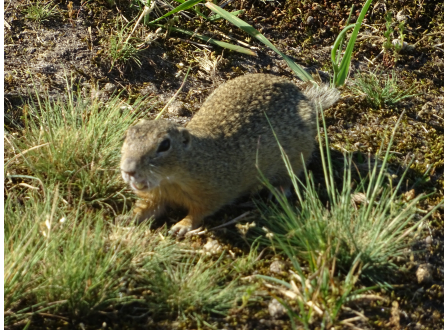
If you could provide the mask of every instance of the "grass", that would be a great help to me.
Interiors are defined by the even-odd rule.
[[[347,301],[353,297],[361,298],[358,295],[367,289],[353,290],[361,273],[360,260],[356,259],[345,277],[335,272],[335,266],[337,262],[337,255],[331,253],[329,248],[322,253],[310,253],[308,259],[300,262],[295,253],[290,247],[282,245],[282,249],[294,267],[290,270],[291,278],[289,282],[265,275],[256,276],[262,280],[265,286],[273,291],[277,299],[285,308],[291,320],[294,329],[298,323],[306,329],[316,328],[320,325],[322,329],[335,325],[348,325],[348,319],[344,319],[341,315]],[[308,266],[308,273],[304,271],[303,263]],[[359,318],[355,320],[351,317],[351,321],[365,320],[365,318]],[[292,301],[297,306],[293,307]]]
[[[346,26],[339,34],[332,48],[331,55],[331,59],[334,73],[333,78],[333,85],[336,87],[344,85],[349,72],[352,54],[354,48],[355,42],[362,24],[362,22],[369,8],[372,1],[371,0],[367,0],[364,5],[359,15],[356,23]],[[353,27],[353,31],[341,60],[339,61],[342,51],[342,43],[345,38],[346,32]],[[347,22],[349,22],[354,7],[352,6],[350,14]]]
[[[380,109],[386,106],[392,106],[407,98],[415,96],[412,92],[417,88],[416,84],[411,85],[408,89],[403,90],[395,72],[393,71],[384,78],[378,71],[371,71],[367,73],[361,73],[359,72],[355,75],[353,85],[349,87],[355,94],[361,95],[365,95],[367,102],[376,109]]]
[[[218,258],[202,256],[200,252],[191,249],[188,242],[177,242],[167,234],[165,229],[151,230],[148,223],[132,227],[113,219],[109,210],[120,208],[113,203],[127,198],[118,171],[119,150],[124,130],[136,120],[141,100],[135,102],[132,106],[114,97],[104,104],[84,99],[68,83],[68,90],[62,98],[52,101],[41,96],[25,105],[26,121],[19,134],[8,134],[9,146],[6,152],[5,167],[9,181],[6,185],[4,237],[5,255],[4,294],[5,326],[31,327],[53,319],[53,326],[61,326],[71,322],[101,323],[105,315],[115,323],[131,324],[150,316],[153,320],[168,319],[206,325],[205,315],[222,317],[242,299],[250,286],[239,282],[238,265],[234,267],[223,254]]]
[[[213,313],[219,315],[226,316],[226,312],[232,307],[236,307],[234,302],[246,291],[246,287],[238,284],[237,278],[230,281],[222,285],[226,275],[225,266],[222,262],[224,256],[224,252],[217,261],[208,260],[204,257],[198,259],[194,257],[185,258],[174,267],[162,263],[162,268],[157,272],[157,276],[152,277],[149,282],[152,286],[155,300],[150,302],[150,309],[156,313],[161,312],[166,316],[177,317],[184,321],[188,316],[194,318],[195,314],[206,314]]]
[[[121,138],[125,129],[136,120],[138,110],[143,104],[141,100],[131,105],[113,97],[105,103],[85,99],[68,84],[66,95],[53,101],[36,95],[36,101],[30,101],[23,110],[24,125],[17,134],[6,134],[9,142],[5,167],[9,181],[5,186],[5,325],[10,326],[33,326],[51,319],[59,326],[71,322],[100,323],[106,315],[116,323],[131,325],[148,317],[155,321],[171,320],[190,326],[215,326],[208,321],[219,318],[223,323],[230,311],[236,313],[251,307],[255,296],[259,299],[267,296],[256,289],[260,284],[250,285],[239,279],[244,275],[259,279],[285,306],[293,324],[299,323],[305,328],[349,325],[355,319],[361,323],[366,320],[349,309],[348,304],[363,298],[366,291],[370,295],[379,287],[386,287],[391,278],[387,275],[400,269],[394,260],[406,254],[419,225],[435,211],[435,207],[423,217],[416,216],[418,204],[425,196],[421,195],[409,201],[401,197],[404,175],[397,180],[393,179],[386,167],[391,144],[384,153],[384,162],[374,162],[366,176],[355,176],[350,158],[345,159],[341,184],[336,184],[328,148],[320,141],[321,156],[324,160],[325,196],[316,188],[311,174],[301,181],[291,173],[298,205],[293,205],[271,187],[278,202],[259,206],[266,223],[267,238],[264,245],[272,246],[275,254],[284,255],[291,266],[289,280],[262,275],[250,276],[261,267],[259,246],[261,241],[258,235],[248,254],[233,258],[224,250],[220,256],[207,256],[192,248],[194,241],[179,242],[166,235],[166,229],[153,230],[150,223],[133,226],[114,221],[110,209],[117,213],[127,196],[117,170]],[[377,286],[365,288],[362,282],[367,280]],[[362,203],[353,203],[355,194]]]
[[[55,16],[58,12],[56,8],[57,6],[51,1],[45,4],[45,2],[41,1],[37,1],[29,5],[24,11],[26,18],[36,22],[41,23],[47,21],[51,18]]]
[[[287,156],[283,155],[285,163],[289,170],[298,202],[297,206],[292,205],[285,196],[265,181],[265,184],[277,200],[269,205],[260,204],[260,209],[266,221],[263,228],[266,233],[265,244],[272,245],[274,251],[287,256],[296,272],[291,272],[293,279],[291,283],[271,277],[259,276],[263,280],[281,284],[280,288],[266,284],[270,288],[296,302],[300,311],[295,310],[283,300],[280,301],[287,307],[292,322],[298,322],[307,329],[319,324],[324,328],[336,325],[343,325],[344,321],[340,314],[345,303],[360,298],[359,294],[373,288],[354,290],[360,277],[384,288],[391,287],[388,282],[400,269],[396,261],[409,254],[411,243],[418,234],[418,227],[444,202],[440,203],[423,217],[418,214],[418,204],[428,196],[421,195],[409,201],[401,195],[401,185],[405,180],[406,170],[398,180],[393,180],[391,174],[387,170],[387,162],[393,138],[400,122],[401,116],[394,129],[382,162],[376,159],[365,178],[360,173],[356,181],[352,177],[354,165],[349,157],[345,157],[342,181],[341,185],[336,185],[328,145],[328,138],[325,132],[326,148],[319,139],[320,152],[323,162],[326,196],[322,199],[315,186],[312,175],[307,174],[303,183],[292,171]],[[307,266],[307,273],[303,269],[304,262]],[[326,129],[324,121],[324,133]]]
[[[237,277],[229,281],[225,281],[229,271],[222,257],[215,261],[197,257],[180,252],[187,244],[176,243],[164,230],[151,231],[147,224],[131,227],[110,224],[101,212],[90,212],[81,205],[75,210],[68,208],[58,193],[58,187],[48,185],[45,201],[36,193],[27,194],[28,200],[22,205],[18,201],[23,192],[9,197],[5,206],[5,325],[31,323],[37,317],[56,315],[63,320],[81,320],[91,317],[97,318],[104,313],[131,319],[146,314],[155,319],[165,318],[183,320],[196,320],[198,315],[209,314],[224,315],[234,305],[247,289],[247,285],[238,285]]]
[[[110,59],[111,63],[111,71],[116,65],[123,66],[133,62],[140,67],[142,64],[140,60],[141,52],[132,42],[136,38],[129,38],[128,32],[129,28],[129,23],[126,26],[119,28],[118,26],[116,34],[113,34],[105,41],[108,45],[107,53]]]
[[[124,29],[119,30],[116,36],[113,36],[110,42],[110,47],[109,54],[112,59],[112,69],[115,63],[122,62],[127,62],[132,59],[141,67],[141,63],[138,57],[138,51],[128,40],[143,19],[144,24],[150,26],[167,29],[167,30],[186,34],[216,46],[222,47],[248,55],[256,56],[255,52],[247,48],[249,45],[244,43],[244,47],[216,40],[205,35],[199,34],[198,32],[172,26],[174,23],[179,21],[177,15],[181,12],[192,9],[199,20],[213,22],[222,18],[233,24],[240,29],[247,33],[253,38],[258,40],[282,57],[293,72],[303,81],[310,81],[314,82],[314,78],[305,70],[288,56],[276,48],[267,38],[251,25],[236,16],[244,11],[239,11],[229,12],[211,2],[206,2],[204,6],[216,14],[207,17],[197,5],[204,0],[188,0],[186,1],[177,1],[181,4],[155,19],[149,21],[149,16],[154,10],[154,3],[146,5],[138,4],[139,7],[143,7],[140,15],[136,22],[132,32],[129,33],[125,42]],[[370,6],[372,0],[367,0],[363,7],[356,23],[346,26],[341,32],[336,40],[332,50],[331,57],[334,73],[334,78],[332,84],[337,87],[344,85],[349,72],[350,63],[356,39],[366,13]],[[353,31],[341,60],[342,44],[345,38],[347,31],[353,28]],[[164,19],[168,19],[167,23],[163,25],[156,23]],[[349,21],[353,10],[353,6],[350,14]]]
[[[37,315],[58,315],[65,319],[82,319],[103,312],[110,312],[119,307],[125,311],[123,316],[136,316],[126,306],[136,304],[154,317],[191,317],[195,312],[222,314],[233,305],[241,292],[245,290],[244,286],[236,286],[236,278],[228,283],[222,282],[226,275],[224,263],[221,258],[216,261],[188,256],[180,252],[181,244],[166,236],[164,231],[151,231],[147,225],[124,227],[109,223],[101,212],[89,212],[82,204],[76,209],[69,209],[60,196],[58,186],[48,185],[45,199],[34,193],[27,194],[28,199],[23,205],[17,200],[23,193],[10,196],[5,204],[5,324],[10,325]]]
[[[137,118],[140,108],[144,103],[142,99],[138,99],[131,105],[123,101],[117,96],[112,97],[106,104],[96,100],[84,99],[79,92],[73,91],[73,87],[67,82],[67,93],[54,100],[37,96],[23,108],[24,117],[23,136],[19,139],[10,139],[12,146],[16,151],[16,155],[4,164],[7,171],[14,165],[22,173],[27,173],[38,181],[45,182],[49,180],[60,182],[63,196],[69,203],[81,195],[85,201],[95,204],[122,202],[126,198],[122,191],[123,187],[118,169],[119,155],[119,146],[126,130]]]
[[[101,328],[101,321],[93,321],[103,317],[109,324],[118,320],[113,315],[117,312],[118,318],[130,323],[134,322],[142,324],[147,316],[151,317],[157,314],[164,326],[173,320],[194,320],[190,328],[195,328],[195,320],[208,321],[206,313],[210,313],[210,305],[221,304],[219,300],[202,303],[197,296],[181,283],[185,277],[190,285],[195,285],[191,278],[211,268],[217,271],[208,273],[216,282],[207,286],[201,277],[200,293],[204,297],[210,297],[209,291],[215,288],[226,289],[225,284],[242,274],[266,273],[264,265],[271,263],[272,251],[268,248],[262,253],[254,246],[248,254],[239,255],[230,263],[223,259],[216,265],[216,260],[191,256],[193,252],[179,252],[201,244],[200,240],[182,245],[165,236],[163,230],[154,232],[143,226],[132,229],[114,224],[107,210],[111,207],[116,211],[120,209],[119,203],[131,195],[123,187],[116,166],[120,141],[117,134],[116,146],[110,145],[109,150],[115,155],[101,166],[108,174],[101,180],[96,181],[95,174],[101,173],[95,167],[100,158],[92,155],[88,146],[71,143],[74,155],[81,156],[82,165],[70,158],[58,160],[63,166],[49,166],[36,171],[33,163],[51,163],[58,158],[57,151],[38,150],[48,148],[43,142],[39,142],[38,129],[32,127],[33,121],[39,123],[38,115],[50,112],[44,100],[40,99],[42,106],[35,102],[23,108],[23,119],[26,125],[16,127],[10,132],[5,132],[6,141],[5,160],[9,163],[6,170],[8,177],[5,182],[5,285],[5,321],[8,327],[14,324],[21,328],[31,328],[47,322],[47,328],[55,328],[56,317],[76,325],[81,320],[91,328]],[[361,263],[356,253],[347,253],[347,246],[334,245],[324,240],[327,233],[324,227],[315,229],[322,230],[323,239],[317,240],[321,247],[313,253],[305,240],[301,248],[297,242],[283,240],[282,233],[273,232],[274,228],[268,229],[276,253],[282,253],[290,262],[286,265],[292,265],[289,277],[276,276],[280,282],[263,278],[264,284],[271,284],[270,294],[277,296],[289,309],[289,315],[295,322],[311,328],[335,323],[335,328],[351,327],[346,319],[358,316],[345,309],[363,292],[357,291],[365,284],[365,274],[383,269],[384,265],[377,268],[375,264]],[[417,285],[407,278],[403,280],[406,294],[400,293],[398,288],[390,295],[380,294],[400,301],[400,311],[411,316],[413,322],[428,320],[440,301],[440,297],[443,293],[437,284],[441,276],[437,268],[434,285],[425,287],[425,293],[413,295]],[[93,102],[84,100],[86,104],[85,116],[80,114],[77,120],[67,122],[67,126],[56,125],[60,131],[57,136],[64,140],[74,136],[77,131],[82,136],[86,135],[87,123],[90,117],[88,108]],[[410,74],[418,74],[423,80],[419,87],[421,95],[434,93],[441,86],[426,77],[438,77],[433,68],[440,69],[435,61],[430,65],[423,65],[418,71],[411,65]],[[373,177],[363,175],[364,183],[353,170],[350,175],[357,184],[350,193],[336,198],[353,199],[357,188],[361,200],[365,200],[365,191]],[[427,166],[427,159],[422,159],[418,166],[427,181],[426,187],[439,186],[443,179],[436,170],[434,175]],[[418,130],[408,124],[409,134],[400,139],[400,143],[408,146],[393,149],[405,155],[408,150],[417,148],[408,144],[410,135],[413,140],[432,141],[417,133]],[[307,194],[307,189],[298,182],[300,193],[319,203],[325,193],[325,188],[315,184],[316,194]],[[267,318],[253,312],[261,312],[265,309],[257,305],[251,311],[243,310],[241,314],[231,311],[243,323],[247,314],[251,318]],[[398,180],[386,172],[385,179],[379,187],[390,193],[397,187]],[[431,115],[422,119],[422,126],[428,137],[442,134],[430,129]],[[363,104],[338,107],[338,111],[353,111],[364,116]],[[393,207],[399,209],[407,206],[406,198],[401,198],[402,189],[398,189]],[[433,245],[428,252],[429,262],[435,261],[444,244],[437,243],[438,249]],[[327,221],[337,221],[332,215],[336,208],[325,203],[329,198],[325,196],[323,205],[328,209],[322,215],[331,217]],[[375,318],[388,321],[388,315],[375,314],[370,310],[370,321],[380,327],[386,326],[376,324]],[[427,52],[429,57],[434,59],[434,53],[425,41],[420,43],[421,51]],[[383,128],[388,126],[384,112],[374,112]],[[101,186],[89,190],[88,182],[96,182],[111,187],[105,193]],[[350,130],[342,130],[343,138],[362,141],[371,141],[363,137],[344,135]],[[431,6],[423,8],[423,13],[432,20],[432,25],[437,27],[437,15],[427,16]],[[115,268],[114,260],[123,260],[125,275],[121,276],[119,268]],[[63,118],[72,111],[66,103],[67,98],[60,98],[60,109],[67,105]],[[425,313],[415,309],[419,305],[428,301],[432,302]],[[297,226],[304,224],[297,217],[289,219],[296,222],[289,233],[294,234]],[[113,116],[116,120],[108,124],[120,130],[120,116]],[[229,314],[227,306],[231,305],[224,298],[220,312]],[[110,110],[110,101],[99,105],[99,112]],[[430,149],[421,151],[429,157],[433,152],[436,144],[429,143]],[[116,247],[116,259],[103,248]],[[415,102],[412,107],[417,110],[431,98],[424,98],[424,103]],[[80,271],[76,262],[69,261],[72,254],[85,269]],[[372,208],[376,208],[382,197],[379,193],[375,198]],[[415,219],[410,219],[409,229],[418,219],[421,211],[417,210]],[[423,36],[419,33],[408,35],[414,42]],[[107,270],[111,276],[105,276],[103,268],[106,263],[113,263]],[[332,134],[332,147],[338,146],[337,134]],[[352,219],[356,219],[359,208],[347,207],[349,211],[355,212]],[[271,215],[271,221],[277,221],[275,212],[268,210],[266,215]],[[424,209],[431,203],[432,196],[422,203]],[[345,170],[352,168],[349,156],[345,164]],[[410,241],[415,232],[411,231],[403,243]],[[84,258],[95,265],[98,260],[99,269],[94,269]],[[118,102],[117,107],[128,107],[129,104]],[[100,137],[109,136],[109,130],[104,130]],[[73,92],[75,101],[84,99]],[[413,179],[410,174],[406,179],[412,186]],[[424,24],[424,28],[433,33],[434,29]],[[42,131],[47,129],[47,122],[43,120]],[[143,246],[131,251],[132,244]],[[433,233],[436,242],[439,234],[438,230]],[[346,119],[360,119],[357,115],[353,118],[350,114]],[[178,293],[186,295],[185,299],[179,299]],[[367,53],[367,58],[373,58],[376,54]],[[369,21],[382,24],[370,16]],[[34,141],[28,136],[33,129]],[[89,169],[93,169],[92,178],[88,176]],[[344,240],[351,241],[347,231]],[[429,36],[434,45],[440,43]],[[26,158],[22,157],[17,146],[19,146]],[[277,207],[282,218],[285,212]],[[328,118],[334,116],[331,111],[326,114]],[[392,259],[385,258],[386,263],[396,261]],[[208,327],[200,321],[198,327]],[[414,59],[405,57],[412,65]],[[411,110],[409,118],[413,118],[415,113]],[[397,155],[393,161],[402,162]],[[428,181],[437,177],[438,183]],[[249,295],[242,297],[243,305]],[[102,15],[94,10],[96,18]],[[99,254],[93,253],[93,249],[99,249]],[[77,129],[70,129],[71,125],[77,125]],[[98,324],[90,327],[89,321]],[[343,163],[336,176],[342,172]],[[356,320],[351,323],[361,327]],[[50,109],[55,102],[48,102]],[[96,208],[98,204],[108,208]],[[298,210],[292,205],[292,213]],[[91,319],[83,318],[87,315],[92,315]],[[170,272],[169,280],[164,275]],[[235,281],[234,288],[241,284]],[[51,116],[59,114],[57,109]],[[256,10],[251,17],[257,17]],[[367,47],[361,46],[361,50],[365,51]],[[84,186],[83,176],[88,184]],[[171,253],[178,254],[171,259]],[[126,258],[133,258],[132,264]],[[76,174],[73,169],[81,171]],[[78,298],[82,303],[76,304]],[[372,170],[378,167],[371,165]],[[324,7],[324,15],[328,13]],[[430,230],[435,230],[430,224]],[[215,273],[222,272],[222,276]],[[415,8],[418,14],[420,9]]]

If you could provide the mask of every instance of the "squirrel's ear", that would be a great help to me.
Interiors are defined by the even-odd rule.
[[[183,128],[179,128],[179,131],[181,135],[182,139],[182,143],[185,148],[188,148],[190,145],[191,140],[191,136],[188,130],[188,129],[181,127]]]

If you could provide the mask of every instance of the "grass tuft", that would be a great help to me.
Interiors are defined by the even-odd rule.
[[[25,17],[30,20],[34,21],[38,23],[41,23],[48,20],[56,15],[57,13],[56,5],[51,1],[46,4],[40,1],[38,1],[34,3],[29,5],[25,10],[24,8]]]
[[[105,220],[104,212],[88,210],[81,202],[77,209],[70,208],[61,197],[61,188],[48,184],[44,200],[37,192],[24,190],[28,197],[21,203],[24,191],[10,194],[5,204],[5,275],[4,279],[5,325],[12,325],[31,321],[32,316],[58,315],[60,319],[80,320],[108,313],[131,319],[143,314],[156,319],[165,318],[194,321],[197,314],[207,314],[226,315],[227,310],[233,307],[247,289],[247,285],[240,285],[236,277],[228,281],[229,268],[223,256],[215,261],[202,257],[186,256],[185,251],[187,244],[177,242],[166,234],[166,230],[152,231],[146,223],[139,226],[127,227],[112,224]]]
[[[327,134],[324,121],[325,149],[321,137],[319,141],[320,151],[323,163],[327,203],[322,201],[316,188],[311,174],[305,175],[304,182],[300,181],[293,171],[286,155],[282,149],[283,158],[288,169],[298,201],[297,206],[291,204],[285,196],[265,180],[265,184],[277,199],[269,205],[258,204],[266,222],[264,229],[266,233],[265,243],[272,246],[275,252],[286,255],[294,266],[295,272],[292,276],[298,281],[290,284],[272,277],[261,276],[262,279],[281,284],[280,288],[269,286],[289,298],[293,297],[300,309],[299,313],[282,300],[293,322],[298,321],[306,328],[317,322],[324,326],[331,326],[344,321],[337,321],[343,305],[350,299],[356,299],[358,291],[353,291],[360,275],[381,286],[385,285],[393,272],[398,270],[398,265],[393,261],[409,253],[411,241],[418,233],[418,226],[430,216],[443,202],[438,205],[423,217],[418,215],[418,205],[426,196],[421,195],[409,201],[400,196],[400,188],[407,171],[396,182],[387,171],[386,166],[393,138],[400,122],[401,116],[394,129],[382,163],[376,158],[366,178],[359,175],[357,187],[353,185],[352,173],[353,165],[350,157],[346,156],[344,164],[342,186],[337,186],[334,179]],[[307,274],[303,271],[298,259],[307,261]],[[345,281],[340,280],[335,274],[345,275]]]
[[[81,94],[73,91],[71,86],[67,86],[67,94],[53,100],[47,97],[43,98],[37,96],[37,101],[30,101],[24,108],[24,115],[25,126],[19,139],[11,139],[13,146],[16,150],[16,154],[14,158],[5,163],[5,169],[9,170],[14,166],[15,172],[30,173],[42,181],[58,181],[63,189],[62,195],[70,202],[82,193],[84,200],[94,203],[115,202],[123,200],[123,185],[118,168],[120,146],[126,130],[137,118],[138,111],[142,105],[142,99],[137,100],[132,106],[120,100],[118,96],[112,97],[106,104],[96,100],[83,99]]]
[[[204,257],[200,258],[189,257],[184,259],[176,265],[160,264],[155,270],[155,274],[148,283],[153,289],[154,299],[148,302],[151,309],[158,313],[162,313],[167,317],[179,317],[184,320],[188,318],[194,319],[196,313],[212,313],[224,316],[231,307],[235,307],[236,302],[246,290],[246,286],[242,285],[237,285],[238,281],[235,279],[225,282],[223,281],[228,273],[225,269],[228,267],[223,262],[224,252],[217,261],[208,260]]]
[[[338,188],[333,179],[333,169],[329,155],[328,142],[325,151],[320,139],[320,150],[323,163],[328,202],[326,204],[320,199],[311,174],[305,175],[305,182],[301,182],[292,171],[286,155],[284,159],[291,176],[295,193],[298,198],[298,207],[291,205],[285,196],[267,182],[265,183],[277,199],[277,204],[273,203],[269,206],[262,209],[269,230],[281,244],[277,247],[289,246],[300,255],[307,257],[314,251],[326,251],[329,245],[334,254],[339,245],[338,258],[339,265],[349,268],[358,257],[363,265],[363,270],[383,268],[392,270],[396,268],[391,259],[405,254],[409,245],[407,240],[415,231],[418,225],[428,217],[430,212],[423,217],[418,216],[417,207],[418,203],[427,196],[420,195],[410,201],[400,198],[401,186],[406,174],[406,170],[398,181],[393,179],[386,169],[387,159],[398,124],[397,122],[382,163],[376,158],[367,177],[359,177],[357,187],[353,186],[352,174],[354,166],[350,157],[345,157],[342,186]],[[276,227],[270,227],[274,222]]]
[[[36,314],[44,313],[52,313],[71,318],[86,317],[114,305],[123,305],[141,301],[134,295],[126,293],[130,280],[137,273],[154,268],[163,260],[168,263],[178,259],[180,255],[174,241],[167,238],[163,239],[156,233],[150,231],[146,225],[130,228],[117,227],[107,223],[102,212],[91,212],[81,204],[75,209],[69,208],[60,196],[60,190],[58,186],[47,185],[45,199],[33,192],[29,193],[26,202],[20,203],[20,194],[8,196],[5,207],[5,298],[5,323],[10,325]]]
[[[132,42],[135,38],[129,38],[129,24],[119,29],[118,27],[116,35],[112,35],[106,42],[108,43],[107,48],[107,52],[111,62],[111,69],[117,65],[120,67],[132,62],[136,63],[140,68],[142,64],[140,60],[141,54],[140,50],[134,46]]]
[[[403,90],[399,85],[399,80],[393,70],[390,75],[387,75],[386,79],[381,78],[382,76],[375,71],[362,74],[358,72],[355,76],[353,86],[348,87],[356,94],[365,95],[368,103],[376,109],[380,109],[386,106],[393,106],[402,100],[417,95],[411,93],[418,87],[414,84],[406,90]]]

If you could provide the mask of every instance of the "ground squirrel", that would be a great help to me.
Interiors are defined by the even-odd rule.
[[[167,205],[179,206],[188,209],[188,215],[172,227],[171,232],[181,236],[198,226],[206,216],[210,215],[239,197],[257,190],[261,187],[259,176],[260,171],[274,186],[287,188],[290,184],[290,179],[280,152],[279,143],[286,152],[295,174],[303,169],[302,156],[307,162],[315,145],[317,102],[325,109],[338,100],[340,92],[327,86],[310,88],[302,91],[293,83],[283,78],[265,74],[248,74],[229,81],[219,87],[209,96],[190,122],[184,127],[167,120],[144,120],[128,130],[123,147],[120,167],[123,178],[141,199],[136,203],[134,214],[140,221],[163,213]]]

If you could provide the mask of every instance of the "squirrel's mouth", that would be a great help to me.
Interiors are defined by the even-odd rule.
[[[145,183],[138,182],[132,181],[131,180],[130,185],[132,189],[137,191],[148,190],[149,186]]]
[[[157,181],[153,180],[142,179],[136,178],[136,176],[127,172],[122,170],[121,172],[123,178],[126,183],[128,183],[132,190],[141,192],[142,191],[147,191],[151,190],[155,187],[157,186]]]

